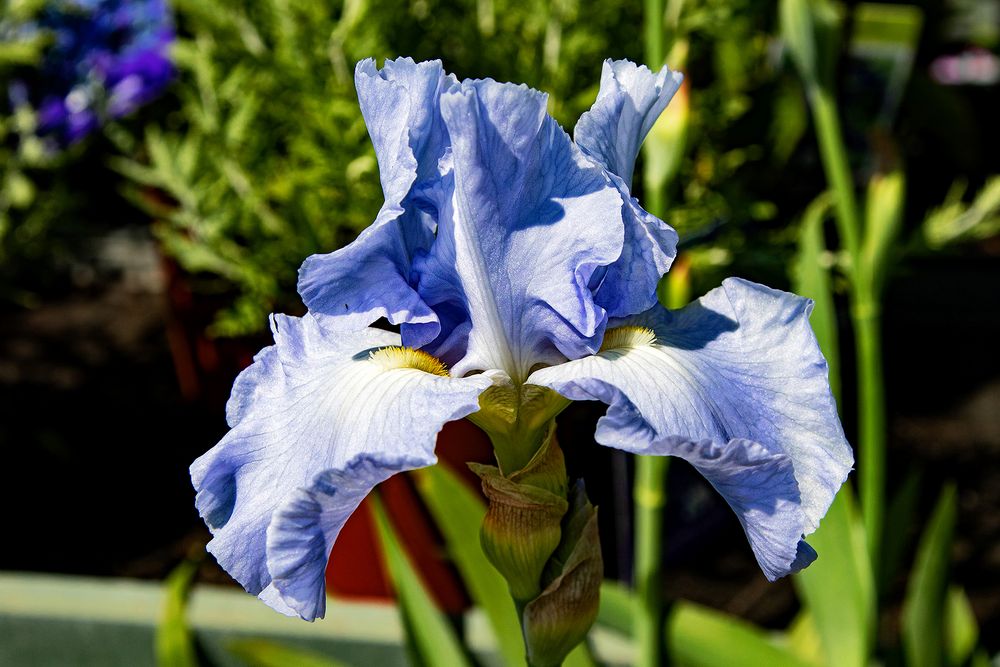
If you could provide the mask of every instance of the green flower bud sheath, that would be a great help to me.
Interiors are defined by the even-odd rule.
[[[528,664],[532,667],[556,667],[585,637],[596,617],[603,566],[598,536],[596,508],[588,502],[581,480],[570,487],[563,454],[557,441],[554,418],[568,403],[549,389],[528,385],[494,386],[480,397],[480,410],[470,418],[491,437],[499,466],[469,464],[481,480],[489,505],[480,536],[485,555],[506,580],[520,617]]]

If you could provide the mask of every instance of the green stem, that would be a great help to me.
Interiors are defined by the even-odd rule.
[[[819,85],[809,86],[808,93],[816,129],[823,166],[834,195],[835,205],[835,216],[841,240],[851,259],[852,267],[857,265],[860,248],[860,217],[855,195],[853,179],[845,148],[835,99],[832,94],[826,87]]]
[[[661,575],[662,545],[661,537],[665,502],[666,476],[670,458],[658,456],[637,456],[636,461],[636,479],[634,489],[634,499],[636,516],[635,551],[635,586],[637,605],[635,620],[635,638],[639,654],[636,667],[658,667],[662,664],[663,630],[662,579]]]
[[[664,0],[645,0],[644,9],[644,54],[647,65],[655,71],[663,65],[665,57],[664,34]],[[665,184],[658,181],[649,170],[645,170],[646,176],[644,180],[644,205],[647,210],[659,216],[663,216],[666,205]]]
[[[873,571],[878,572],[884,512],[885,460],[886,434],[885,400],[881,340],[881,319],[876,297],[863,287],[856,287],[852,292],[853,301],[851,311],[856,346],[858,378],[859,462],[858,469],[860,494],[867,540]]]
[[[635,513],[635,557],[634,582],[637,604],[635,612],[635,638],[638,651],[637,667],[658,667],[662,664],[663,632],[662,575],[661,571],[662,551],[662,531],[666,476],[669,461],[666,457],[638,456],[636,460],[636,477],[633,490]],[[665,57],[664,38],[664,0],[644,0],[644,42],[646,63],[655,70],[662,66]],[[664,184],[646,177],[644,197],[646,209],[656,215],[663,216],[666,203]]]
[[[664,0],[645,0],[644,7],[644,35],[645,59],[648,66],[658,69],[662,66],[665,57],[664,46]]]
[[[847,252],[850,261],[845,270],[850,281],[851,314],[855,340],[858,381],[858,417],[859,485],[864,522],[873,571],[878,572],[881,535],[884,511],[885,441],[886,420],[881,349],[881,332],[878,297],[871,276],[866,275],[861,255],[862,224],[834,97],[827,86],[816,84],[807,87],[825,172],[834,196],[836,220],[842,245]]]

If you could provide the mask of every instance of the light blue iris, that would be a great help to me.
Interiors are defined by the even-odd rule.
[[[305,260],[298,285],[310,312],[302,318],[273,317],[274,345],[263,350],[237,380],[227,409],[231,432],[191,466],[198,508],[215,535],[208,548],[235,578],[277,610],[311,620],[325,612],[324,570],[334,541],[347,518],[375,485],[397,472],[433,464],[435,439],[443,424],[478,411],[480,395],[491,386],[541,385],[571,400],[598,400],[610,406],[596,429],[597,442],[627,451],[683,457],[705,476],[733,507],[769,580],[799,570],[816,557],[801,538],[814,530],[854,463],[829,390],[826,367],[808,323],[809,300],[734,278],[681,311],[669,312],[656,304],[655,285],[674,258],[677,234],[642,208],[628,190],[641,141],[680,84],[680,75],[664,68],[659,74],[623,61],[605,63],[598,100],[577,124],[574,142],[546,112],[546,96],[529,88],[487,80],[459,82],[437,63],[399,59],[378,70],[370,59],[357,65],[358,98],[378,157],[385,202],[373,224],[350,246]],[[390,346],[416,348],[449,364],[445,375],[396,364],[378,352]],[[618,327],[641,327],[617,345],[606,332]],[[399,335],[370,327],[380,317],[400,327]]]

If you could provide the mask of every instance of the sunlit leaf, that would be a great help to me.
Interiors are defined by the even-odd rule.
[[[605,581],[602,585],[598,618],[596,623],[613,629],[626,635],[631,635],[633,631],[633,615],[635,607],[634,595],[624,584],[614,581]]]
[[[953,667],[959,667],[967,662],[975,649],[979,636],[979,628],[969,600],[964,590],[957,586],[951,586],[948,591],[945,609],[945,636],[947,664]]]
[[[446,665],[459,667],[470,665],[457,636],[448,621],[435,605],[430,595],[404,550],[386,513],[377,495],[371,495],[372,507],[386,568],[397,594],[400,609],[404,619],[404,624],[411,632],[411,638],[421,660],[428,665]]]
[[[823,644],[812,617],[807,608],[800,611],[789,626],[786,632],[787,646],[790,652],[809,664],[818,667],[826,667]]]
[[[860,667],[867,664],[874,631],[875,605],[874,584],[863,528],[850,485],[844,485],[841,489],[816,532],[808,537],[808,542],[819,552],[819,558],[795,577],[795,583],[820,639],[826,664],[847,667]]]
[[[341,662],[314,652],[288,646],[271,641],[255,639],[243,639],[227,643],[227,649],[251,667],[287,667],[293,665],[297,667],[347,667],[346,663]]]
[[[688,602],[679,602],[673,607],[666,622],[667,644],[673,663],[681,667],[730,667],[736,665],[760,665],[770,667],[807,667],[808,663],[803,661],[786,649],[773,643],[763,631],[744,621],[721,612]]]
[[[479,533],[487,509],[483,500],[446,466],[441,464],[416,472],[417,488],[443,535],[448,553],[455,564],[474,602],[486,613],[495,635],[500,653],[509,665],[523,664],[525,652],[519,621],[505,580],[487,559],[480,544]]]
[[[564,660],[562,667],[596,667],[596,664],[591,654],[589,647],[586,642],[582,642],[571,651]]]
[[[902,223],[905,189],[905,178],[902,171],[897,170],[884,174],[875,174],[869,181],[865,221],[865,233],[860,261],[865,265],[865,270],[871,277],[874,293],[879,294],[882,290]]]
[[[908,664],[912,667],[934,667],[944,664],[945,654],[945,609],[947,598],[950,549],[956,521],[957,499],[956,489],[952,484],[944,488],[919,544],[904,603],[901,621],[903,645]]]
[[[804,213],[800,224],[798,252],[792,271],[793,291],[814,301],[810,322],[821,350],[828,363],[831,389],[835,398],[840,399],[840,371],[838,329],[830,275],[830,261],[825,242],[823,224],[831,204],[830,196],[825,193],[810,204]]]
[[[187,605],[199,563],[192,560],[186,560],[176,567],[165,580],[164,585],[165,596],[162,617],[155,634],[155,649],[157,664],[163,667],[196,667],[198,663],[193,636],[187,618]]]
[[[966,187],[963,183],[957,183],[952,186],[944,203],[927,215],[923,225],[923,232],[926,243],[932,248],[937,249],[953,243],[981,239],[1000,233],[1000,176],[992,176],[984,185],[971,204],[965,204],[962,200]]]

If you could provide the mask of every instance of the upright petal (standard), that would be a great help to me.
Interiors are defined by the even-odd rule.
[[[625,239],[621,255],[614,263],[595,272],[592,281],[595,301],[613,317],[625,317],[645,311],[656,303],[656,287],[659,280],[669,269],[675,255],[678,238],[676,231],[660,219],[644,210],[630,192],[633,170],[642,142],[681,84],[682,75],[664,67],[657,73],[628,61],[608,61],[604,64],[598,97],[591,109],[582,115],[574,130],[574,139],[583,151],[602,165],[621,194]]]
[[[435,308],[449,308],[467,317],[461,329],[466,349],[453,370],[459,375],[475,370],[502,369],[515,379],[524,379],[534,364],[579,357],[597,350],[607,317],[604,309],[595,304],[588,285],[595,270],[619,258],[622,246],[621,198],[602,170],[584,156],[546,111],[546,95],[525,87],[485,80],[464,82],[441,97],[442,114],[451,140],[453,172],[448,210],[440,212],[437,241],[418,266],[420,295]]]
[[[634,166],[642,143],[654,124],[682,83],[683,75],[664,66],[659,72],[652,72],[647,67],[624,60],[606,60],[603,66],[601,82],[597,99],[590,110],[582,114],[574,130],[574,140],[586,153],[597,160],[610,172],[620,177],[627,188],[631,187]]]
[[[411,283],[411,265],[416,254],[426,250],[433,242],[436,223],[415,193],[428,182],[438,178],[438,162],[446,151],[447,137],[440,114],[439,99],[442,92],[457,82],[452,75],[445,75],[440,61],[415,63],[409,58],[387,61],[380,71],[371,59],[358,62],[355,78],[359,101],[376,152],[385,201],[375,221],[351,244],[334,252],[308,257],[299,271],[299,291],[310,311],[329,329],[343,331],[356,330],[384,317],[394,324],[409,323],[420,325],[427,342],[435,337],[439,329],[437,316],[422,300]]]

